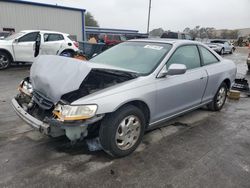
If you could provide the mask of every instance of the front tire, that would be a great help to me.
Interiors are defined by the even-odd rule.
[[[226,100],[228,90],[227,86],[225,82],[223,82],[220,86],[215,96],[214,97],[213,101],[209,104],[208,103],[208,108],[213,111],[220,111],[224,105]]]
[[[99,133],[100,142],[105,152],[109,154],[114,157],[123,157],[128,155],[132,153],[138,146],[141,142],[142,138],[144,134],[146,121],[144,115],[140,109],[132,105],[128,105],[119,109],[113,113],[106,115],[103,120],[100,128]]]
[[[225,52],[223,47],[220,52],[220,55],[223,55]]]
[[[6,69],[10,66],[12,61],[9,55],[10,54],[8,54],[5,52],[0,51],[0,70],[2,70]]]

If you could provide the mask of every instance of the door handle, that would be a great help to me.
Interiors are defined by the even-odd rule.
[[[205,78],[206,77],[202,77],[200,78],[201,80]]]

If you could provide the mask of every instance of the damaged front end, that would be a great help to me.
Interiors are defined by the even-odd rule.
[[[136,78],[136,74],[121,71],[86,67],[83,62],[62,57],[51,57],[54,61],[53,63],[49,61],[51,58],[50,56],[46,58],[43,57],[39,59],[32,65],[30,77],[25,78],[20,84],[18,88],[20,93],[12,100],[12,105],[17,114],[27,123],[38,130],[42,133],[54,137],[65,135],[72,141],[84,138],[89,135],[89,132],[93,132],[99,125],[101,120],[105,114],[97,114],[98,106],[97,104],[93,104],[71,105],[71,103],[83,97],[104,89],[129,80]]]

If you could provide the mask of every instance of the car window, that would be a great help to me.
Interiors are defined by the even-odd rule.
[[[120,41],[120,36],[118,35],[114,35],[113,38],[113,40],[117,40]]]
[[[167,38],[178,39],[178,33],[172,32],[166,32],[162,34],[161,38]]]
[[[114,39],[113,38],[113,36],[111,35],[107,35],[107,39],[110,40]]]
[[[20,38],[19,38],[18,42],[32,42],[36,41],[38,34],[38,32],[32,32],[34,33],[29,33]]]
[[[59,34],[44,34],[44,42],[56,41],[60,41],[65,39],[64,38],[63,35]]]
[[[185,34],[181,34],[181,39],[186,39],[185,36]]]
[[[182,64],[186,65],[187,69],[193,69],[199,67],[200,67],[200,58],[198,50],[196,46],[194,45],[186,45],[188,46],[183,46],[178,48],[171,57],[168,61],[167,64],[167,68],[172,64]]]
[[[200,47],[201,54],[203,58],[203,64],[206,65],[207,65],[219,62],[219,61],[210,51],[205,48],[201,46]]]

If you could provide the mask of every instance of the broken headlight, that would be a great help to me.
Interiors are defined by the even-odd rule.
[[[33,92],[33,88],[31,83],[30,82],[29,77],[25,78],[20,84],[18,90],[21,92],[26,94],[27,95],[31,96],[32,92]]]
[[[66,121],[81,120],[88,119],[94,116],[95,116],[97,109],[97,105],[81,105],[77,106],[65,105],[57,104],[53,112],[58,118],[61,121]]]

